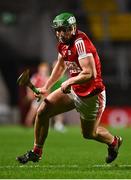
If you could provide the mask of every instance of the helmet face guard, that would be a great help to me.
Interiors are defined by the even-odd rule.
[[[72,27],[71,26],[65,27],[66,26],[62,26],[60,27],[54,28],[54,30],[60,32],[61,31],[65,32],[73,30],[72,29]]]

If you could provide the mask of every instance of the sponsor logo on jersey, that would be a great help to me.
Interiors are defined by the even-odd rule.
[[[71,74],[76,73],[80,73],[81,71],[80,67],[78,66],[76,62],[65,61],[65,63],[70,73]]]

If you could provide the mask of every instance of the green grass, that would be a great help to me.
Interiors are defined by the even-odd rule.
[[[72,179],[107,179],[126,179],[131,178],[131,138],[131,132],[130,128],[124,129],[109,129],[114,135],[118,134],[122,136],[124,140],[123,144],[120,150],[119,157],[110,165],[105,164],[105,157],[107,153],[107,149],[106,145],[93,141],[83,139],[80,128],[78,127],[69,127],[67,133],[60,133],[50,130],[45,146],[43,158],[39,163],[34,163],[30,162],[26,165],[21,165],[15,160],[17,156],[22,154],[31,149],[33,145],[33,129],[27,129],[22,127],[14,126],[1,126],[0,129],[0,178],[7,179],[40,179]]]

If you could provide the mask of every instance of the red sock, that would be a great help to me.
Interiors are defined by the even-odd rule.
[[[38,154],[41,158],[42,155],[42,147],[39,147],[35,145],[33,149],[34,153]]]
[[[114,136],[114,140],[113,141],[110,145],[111,146],[115,146],[117,143],[117,138],[118,137]]]

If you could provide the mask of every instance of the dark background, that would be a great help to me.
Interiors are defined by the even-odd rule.
[[[0,72],[9,93],[9,107],[18,107],[21,96],[20,91],[16,83],[17,76],[26,68],[29,67],[34,72],[37,66],[41,61],[45,61],[51,64],[57,56],[56,47],[56,40],[51,27],[52,20],[56,14],[66,11],[72,12],[76,17],[79,29],[80,29],[87,33],[97,48],[102,64],[102,73],[107,91],[107,106],[130,106],[131,92],[130,94],[131,84],[131,12],[131,3],[127,0],[112,0],[108,1],[102,0],[71,0],[73,1],[65,0],[50,0],[46,1],[40,0],[1,0],[0,3]]]

